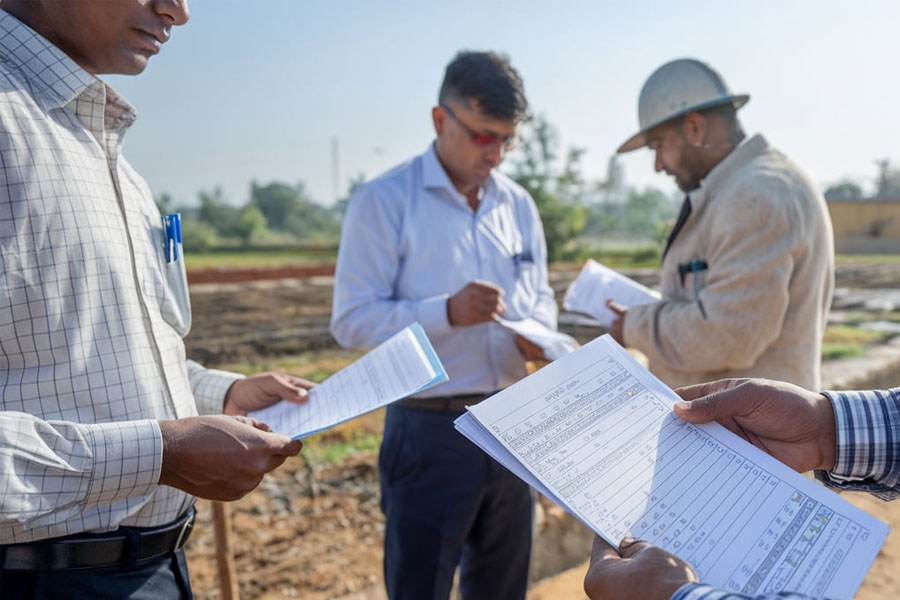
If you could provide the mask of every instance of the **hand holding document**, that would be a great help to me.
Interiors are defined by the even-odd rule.
[[[564,355],[574,351],[578,346],[577,341],[569,335],[550,329],[535,319],[530,318],[514,321],[508,320],[501,317],[495,317],[494,321],[503,327],[514,332],[540,347],[543,351],[546,359],[551,361],[559,358]]]
[[[704,582],[735,591],[758,594],[790,590],[816,597],[852,598],[888,534],[888,527],[827,489],[801,475],[716,423],[694,426],[675,416],[671,407],[680,398],[645,369],[606,334],[477,405],[456,420],[456,428],[507,468],[580,520],[616,548],[625,536],[647,540],[691,564]]]
[[[599,321],[604,327],[609,328],[615,319],[615,314],[606,305],[607,300],[611,299],[625,307],[656,303],[660,298],[658,293],[627,277],[589,258],[576,279],[568,288],[564,297],[563,306],[566,310],[590,315]]]
[[[309,399],[305,404],[298,404],[281,401],[264,409],[252,412],[247,415],[267,424],[276,432],[287,435],[295,439],[306,437],[387,405],[394,401],[425,390],[447,381],[448,377],[430,342],[419,324],[415,323],[394,335],[352,364],[339,371],[309,391]]]

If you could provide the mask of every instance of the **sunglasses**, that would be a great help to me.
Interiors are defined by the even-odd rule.
[[[476,146],[483,147],[492,146],[499,143],[504,151],[507,152],[515,148],[519,140],[517,132],[508,136],[502,137],[492,133],[487,133],[479,132],[474,130],[459,119],[447,104],[439,104],[454,121],[462,127],[468,134],[471,140]]]

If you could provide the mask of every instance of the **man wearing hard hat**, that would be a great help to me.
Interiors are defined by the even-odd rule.
[[[622,153],[646,146],[655,153],[655,169],[671,175],[686,196],[663,253],[661,285],[663,300],[656,304],[626,308],[611,302],[610,306],[618,315],[611,332],[618,342],[646,353],[652,371],[672,387],[723,378],[757,376],[788,381],[809,389],[819,389],[821,344],[832,294],[834,277],[832,227],[823,196],[796,166],[759,134],[747,139],[735,112],[749,100],[749,95],[734,95],[717,72],[699,60],[681,59],[662,65],[646,81],[639,98],[640,130],[617,150]]]

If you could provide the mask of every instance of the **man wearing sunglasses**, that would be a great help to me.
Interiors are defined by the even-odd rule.
[[[515,143],[518,127],[527,117],[527,104],[519,75],[504,56],[482,52],[461,52],[448,66],[432,118],[437,138],[423,154],[358,188],[348,206],[338,258],[331,330],[338,342],[347,347],[371,347],[417,320],[425,328],[450,376],[449,383],[389,407],[379,463],[385,516],[385,580],[391,599],[447,599],[457,565],[461,565],[460,588],[464,598],[524,599],[531,539],[532,501],[529,488],[453,430],[453,422],[465,409],[526,375],[525,359],[542,357],[541,351],[492,322],[498,314],[514,320],[532,317],[555,330],[557,311],[546,268],[546,246],[536,206],[527,192],[495,169]]]

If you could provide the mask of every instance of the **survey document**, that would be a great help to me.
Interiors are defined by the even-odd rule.
[[[552,361],[575,350],[578,346],[577,341],[572,337],[564,333],[549,328],[532,317],[519,320],[509,320],[502,317],[495,317],[494,321],[501,326],[523,337],[543,350],[545,359]]]
[[[458,430],[520,477],[553,500],[614,546],[627,536],[644,539],[684,559],[695,568],[702,581],[734,591],[756,594],[790,590],[818,597],[852,598],[888,534],[888,527],[824,487],[794,471],[716,423],[695,427],[676,416],[671,407],[680,398],[628,355],[606,334],[470,409],[455,422]]]
[[[396,334],[350,365],[339,371],[309,391],[308,401],[302,404],[291,403],[283,400],[269,407],[249,413],[249,416],[267,424],[276,432],[290,436],[295,439],[306,437],[387,405],[394,401],[425,390],[447,381],[448,376],[421,326],[415,323]]]
[[[566,310],[583,313],[595,318],[606,328],[611,327],[616,315],[606,305],[606,301],[610,299],[626,307],[656,303],[660,298],[658,293],[627,277],[589,258],[578,276],[568,287],[563,300],[563,306]]]

